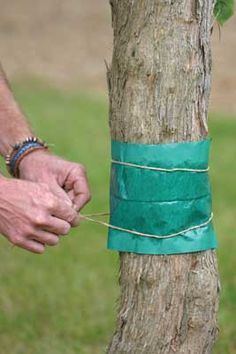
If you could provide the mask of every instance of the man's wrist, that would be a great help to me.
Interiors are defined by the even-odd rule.
[[[32,151],[21,160],[18,166],[19,179],[20,177],[26,173],[27,174],[30,170],[35,168],[36,165],[41,164],[41,168],[43,168],[42,163],[42,159],[44,159],[44,158],[52,155],[52,152],[48,149],[43,149],[39,150],[34,150]]]
[[[47,150],[48,146],[45,142],[40,139],[36,137],[32,136],[33,137],[28,137],[24,140],[13,145],[10,152],[6,155],[5,160],[9,173],[14,177],[18,177],[18,168],[21,161],[25,157],[29,154],[36,150]]]

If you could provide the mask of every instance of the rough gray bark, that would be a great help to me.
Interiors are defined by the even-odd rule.
[[[110,125],[112,138],[125,142],[152,143],[197,140],[205,137],[208,131],[207,122],[208,104],[210,89],[211,59],[210,38],[213,16],[213,0],[110,0],[112,11],[112,21],[114,33],[114,44],[112,64],[107,74],[110,100]],[[175,353],[194,354],[211,353],[217,334],[216,316],[218,307],[219,282],[215,250],[189,254],[161,256],[120,253],[120,279],[121,293],[116,330],[109,346],[108,353],[158,354]]]

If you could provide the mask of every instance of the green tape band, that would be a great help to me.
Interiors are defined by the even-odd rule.
[[[120,251],[147,254],[171,254],[201,251],[217,247],[217,242],[211,219],[211,193],[208,170],[210,139],[202,141],[152,145],[144,144],[134,144],[112,141],[112,158],[110,196],[110,224],[126,231],[109,228],[108,239],[108,248]],[[150,235],[158,235],[164,238],[146,237],[132,233],[132,231]],[[181,233],[173,237],[166,237],[176,233]]]

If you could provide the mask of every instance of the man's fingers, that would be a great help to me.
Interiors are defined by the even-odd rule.
[[[74,227],[78,226],[79,224],[80,218],[77,212],[76,213],[76,208],[74,208],[74,204],[72,202],[74,198],[74,194],[73,190],[69,191],[68,193],[58,185],[53,185],[51,189],[54,194],[62,200],[66,202],[68,202],[68,206],[71,206],[75,209],[69,213],[69,218],[67,215],[67,219],[64,220],[69,221],[70,221],[71,226]]]
[[[90,191],[88,185],[87,178],[84,176],[79,176],[73,185],[74,197],[73,203],[76,207],[77,212],[78,211],[84,207],[91,199],[91,196]]]
[[[44,230],[57,235],[65,235],[69,233],[71,227],[70,223],[66,221],[53,216],[50,216],[47,223],[43,228]]]
[[[79,211],[88,203],[90,199],[87,195],[84,194],[81,194],[77,195],[74,199],[74,205],[76,206],[76,210]]]
[[[58,235],[57,235],[53,233],[48,232],[41,230],[37,230],[37,231],[34,236],[33,234],[30,238],[43,244],[45,244],[49,246],[54,246],[58,244],[59,243],[59,239]]]
[[[45,250],[45,246],[41,243],[34,240],[25,240],[21,242],[23,243],[18,244],[17,246],[24,249],[29,251],[33,253],[40,254],[42,254]]]
[[[76,227],[80,225],[80,217],[79,213],[76,213],[76,217],[75,218],[72,222],[71,225],[72,227]],[[77,210],[77,206],[74,204],[73,206],[75,210]]]
[[[73,202],[75,197],[74,190],[72,189],[70,190],[67,192],[66,192],[72,202]]]
[[[53,183],[54,184],[50,184],[50,188],[54,195],[58,197],[61,201],[61,203],[66,203],[70,207],[74,207],[72,202],[73,198],[73,190],[69,191],[68,193],[57,184]],[[65,213],[64,210],[60,212],[61,208],[61,204],[60,206],[60,210],[58,211],[57,212],[56,216],[61,218],[67,221],[72,225],[70,226],[75,227],[79,225],[79,217],[77,213],[75,208],[71,210],[69,207]]]
[[[50,183],[50,188],[54,195],[58,197],[60,199],[65,203],[66,203],[70,206],[72,206],[72,201],[70,197],[63,188],[61,188],[56,182],[51,184]]]
[[[57,198],[54,205],[51,209],[51,214],[57,218],[67,221],[68,223],[72,223],[75,219],[77,216],[76,210],[73,207],[73,205],[71,201],[70,200],[70,205],[64,200]]]

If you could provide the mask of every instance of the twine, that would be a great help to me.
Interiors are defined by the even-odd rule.
[[[107,227],[112,229],[129,233],[140,236],[161,239],[172,238],[183,234],[203,227],[206,226],[212,221],[213,217],[213,213],[211,213],[211,215],[207,221],[198,225],[194,226],[188,228],[175,233],[164,235],[156,235],[144,233],[133,230],[127,229],[104,222],[97,220],[92,217],[97,216],[101,216],[110,215],[110,213],[99,213],[95,214],[90,214],[86,215],[80,214],[81,218]]]
[[[114,164],[123,165],[125,166],[151,170],[165,172],[179,172],[177,171],[186,172],[195,172],[200,173],[207,172],[209,171],[209,167],[205,169],[198,169],[180,168],[173,168],[169,169],[167,168],[163,168],[148,166],[142,165],[126,162],[124,162],[112,159],[111,162]]]
[[[206,226],[212,222],[213,216],[212,212],[208,220],[198,225],[193,226],[177,232],[165,235],[155,235],[141,232],[134,230],[127,229],[117,226],[104,222],[94,219],[94,217],[104,216],[111,215],[107,211],[102,213],[88,214],[86,215],[80,214],[80,217],[85,220],[99,224],[112,229],[129,233],[140,236],[159,239],[163,239],[172,238],[186,233]],[[171,169],[155,167],[142,165],[126,162],[118,161],[113,159],[110,161],[114,164],[122,165],[136,168],[145,169],[164,172],[179,172],[177,171],[186,172],[192,172],[201,173],[209,171],[209,167],[205,169],[200,169],[178,168],[171,168]]]

